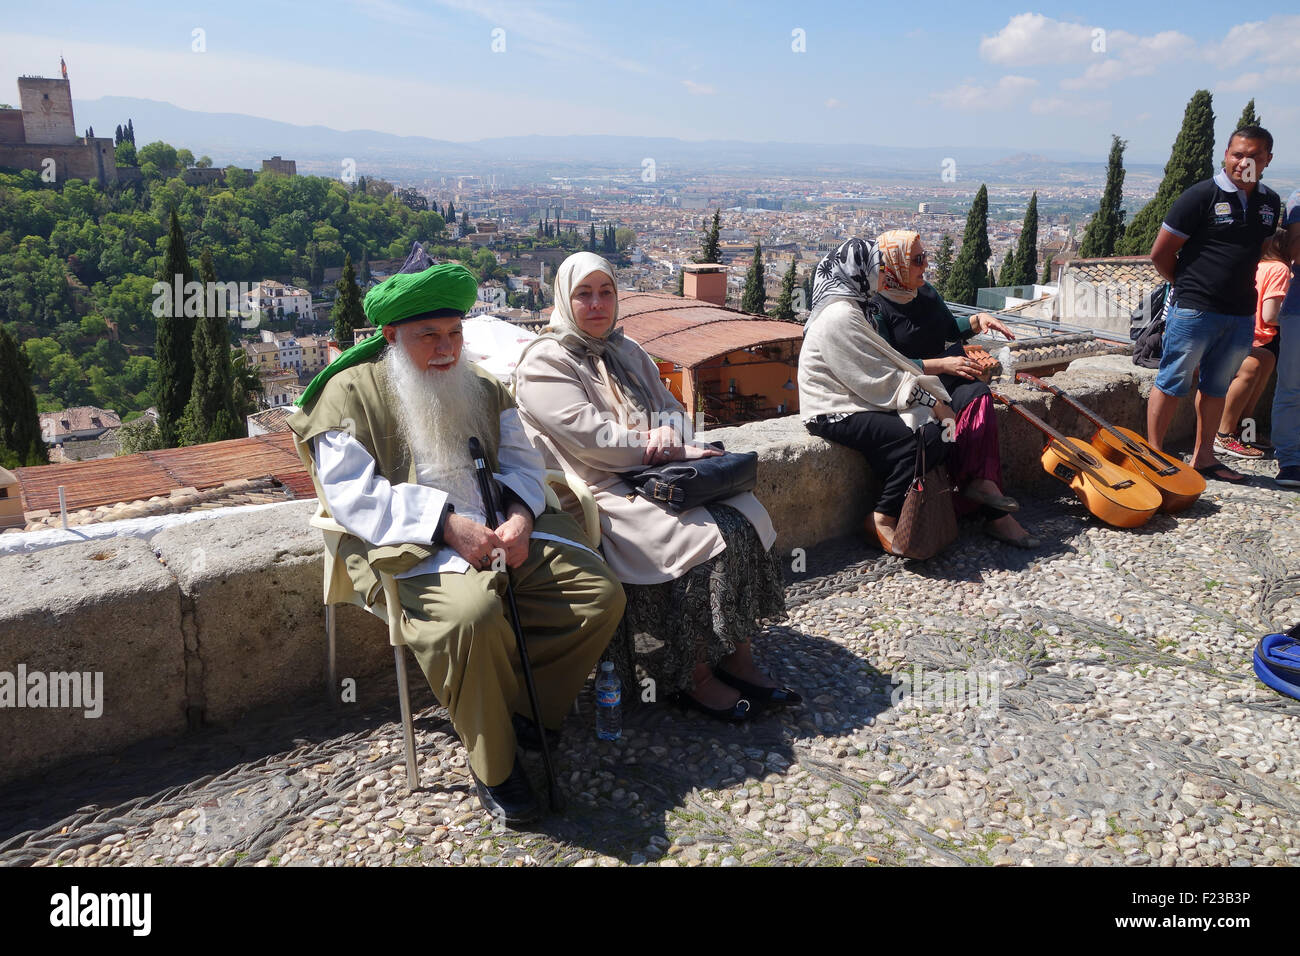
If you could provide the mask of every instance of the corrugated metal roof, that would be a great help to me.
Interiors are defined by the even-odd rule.
[[[626,334],[653,356],[686,367],[694,367],[732,351],[749,347],[785,341],[802,341],[804,329],[800,325],[757,317],[697,300],[662,293],[630,292],[619,296],[620,324]]]
[[[293,433],[281,432],[256,437],[142,453],[88,462],[16,468],[25,512],[42,509],[59,510],[58,487],[64,486],[69,511],[166,495],[178,488],[212,488],[234,479],[273,476],[293,489],[298,477],[307,475],[293,447]]]

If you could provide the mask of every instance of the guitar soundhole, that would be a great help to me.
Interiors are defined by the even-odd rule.
[[[1067,482],[1072,481],[1076,474],[1075,472],[1063,464],[1057,464],[1054,470],[1054,475],[1063,481]]]

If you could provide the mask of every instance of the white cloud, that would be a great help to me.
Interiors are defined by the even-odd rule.
[[[1232,80],[1216,84],[1216,91],[1231,92],[1243,92],[1257,95],[1263,92],[1270,92],[1276,87],[1300,83],[1300,66],[1277,66],[1261,71],[1245,73]]]
[[[843,105],[841,101],[835,98],[830,98],[825,101],[825,107],[828,109],[835,109],[840,107]]]
[[[1265,21],[1249,22],[1232,26],[1221,43],[1208,45],[1205,50],[1207,57],[1218,65],[1235,65],[1247,60],[1269,64],[1294,63],[1300,60],[1300,15],[1276,15]]]
[[[692,95],[714,95],[716,90],[712,85],[698,83],[688,79],[680,81]]]
[[[997,63],[1018,65],[1051,64],[1066,62],[1082,62],[1097,54],[1092,52],[1093,28],[1082,24],[1062,22],[1036,13],[1025,13],[1011,17],[1007,24],[994,36],[981,38],[979,51],[982,58]]]
[[[1020,76],[1008,75],[1001,77],[993,87],[971,84],[963,84],[949,90],[930,95],[946,108],[961,110],[991,110],[1004,109],[1017,103],[1038,85],[1037,79]]]

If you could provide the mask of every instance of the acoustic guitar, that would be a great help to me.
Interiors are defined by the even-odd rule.
[[[1153,485],[1140,475],[1125,469],[1101,457],[1095,448],[1080,439],[1063,436],[1040,418],[1016,402],[997,392],[992,392],[995,398],[1007,405],[1045,434],[1048,439],[1040,460],[1045,471],[1068,486],[1093,515],[1112,526],[1128,528],[1143,526],[1162,505],[1162,495]]]
[[[1016,379],[1056,396],[1099,427],[1089,442],[1104,458],[1143,477],[1158,489],[1162,497],[1162,509],[1171,513],[1181,511],[1195,502],[1206,487],[1206,479],[1181,459],[1160,453],[1135,431],[1110,423],[1071,397],[1060,388],[1027,373],[1018,373]]]

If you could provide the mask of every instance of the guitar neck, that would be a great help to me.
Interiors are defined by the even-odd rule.
[[[1107,432],[1132,454],[1143,457],[1147,455],[1147,450],[1135,444],[1132,439],[1120,432],[1108,421],[1073,398],[1057,386],[1051,385],[1027,373],[1019,373],[1017,379],[1028,383],[1061,399],[1094,424]],[[1161,456],[1162,464],[1165,468],[1171,467],[1170,462]]]
[[[1054,440],[1054,448],[1081,470],[1094,474],[1101,463],[1081,452],[1060,433],[1035,414],[1014,401],[994,391],[993,396],[1003,402],[1049,437]]]

